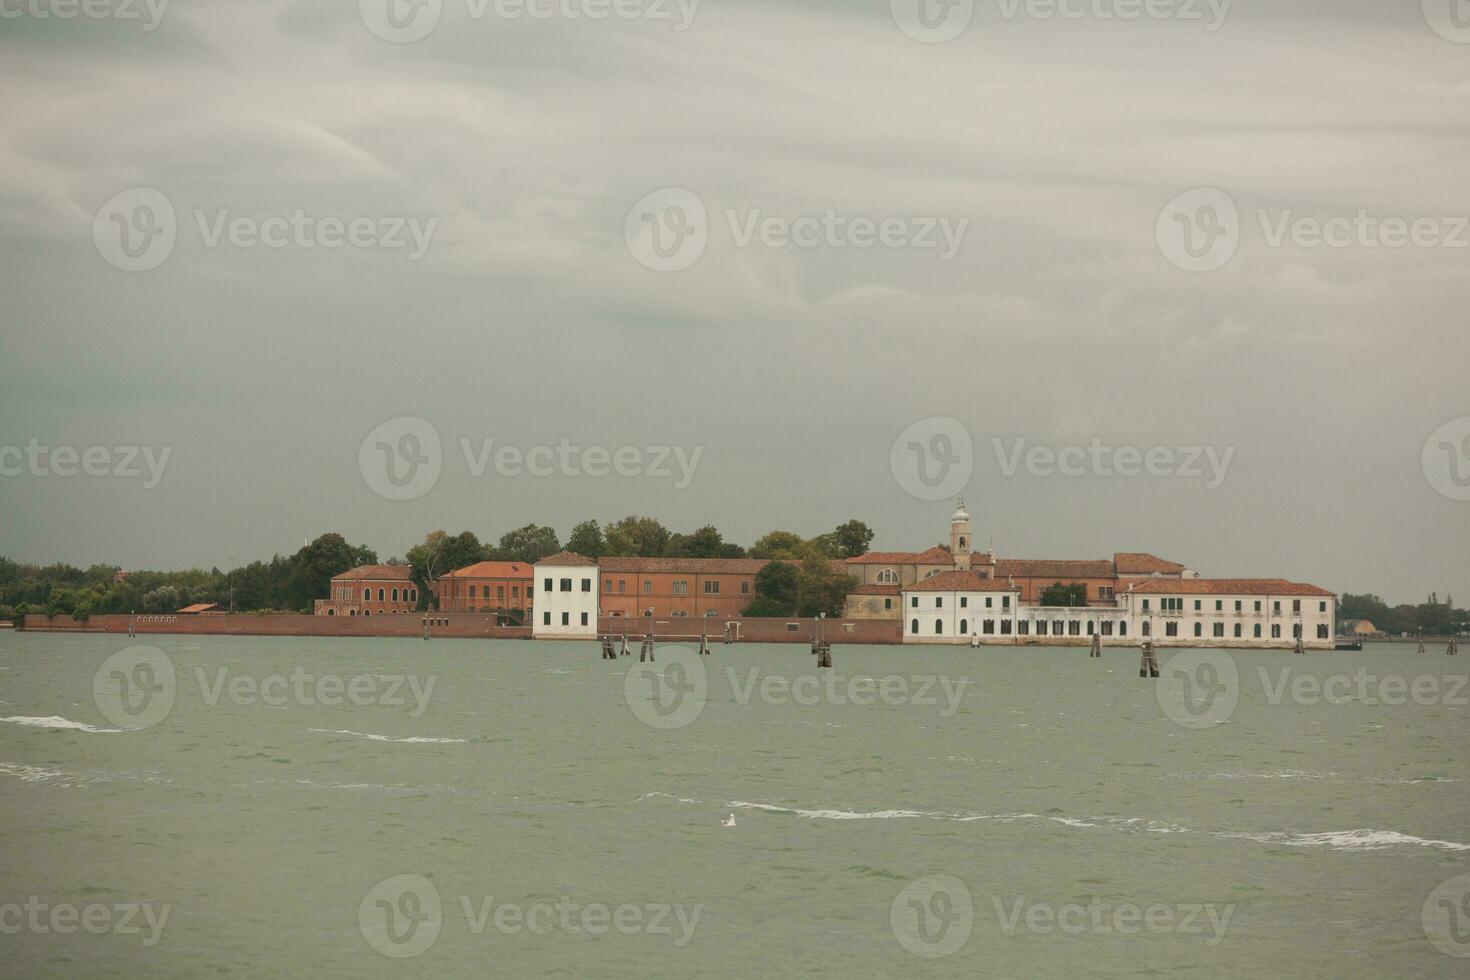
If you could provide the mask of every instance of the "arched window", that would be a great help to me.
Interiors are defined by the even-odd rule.
[[[380,587],[378,590],[378,601],[384,601],[385,597],[385,589]]]
[[[328,616],[335,616],[336,614],[334,609],[330,609],[326,612]]]
[[[371,610],[364,610],[362,615],[366,617],[371,616]]]
[[[1094,621],[1087,621],[1086,631],[1089,636],[1095,635],[1095,626]]]
[[[1144,621],[1142,625],[1142,634],[1145,638],[1151,636],[1151,623],[1148,621]]]
[[[417,592],[416,588],[409,590],[409,601],[416,603],[417,599]]]
[[[959,625],[959,633],[963,636],[969,634],[968,621],[965,619],[961,619]]]
[[[897,573],[893,569],[885,568],[878,572],[876,579],[877,584],[897,584],[899,580]]]
[[[936,635],[941,635],[943,631],[943,619],[935,619],[935,627],[934,631]]]
[[[357,615],[357,610],[353,609],[349,611],[349,616],[354,617]]]
[[[393,588],[391,593],[392,601],[397,602],[399,597],[399,592],[398,588]]]
[[[961,550],[966,549],[966,541],[965,537],[961,536],[958,540],[958,545]]]
[[[363,591],[363,597],[362,597],[364,601],[370,601],[371,597],[371,588],[364,588]]]
[[[916,635],[919,633],[919,620],[914,618],[911,622],[911,634]]]

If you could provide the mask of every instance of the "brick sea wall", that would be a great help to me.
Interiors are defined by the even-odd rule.
[[[211,635],[418,637],[423,635],[425,614],[391,615],[364,617],[332,617],[305,615],[143,615],[115,614],[95,615],[84,621],[77,621],[68,616],[49,617],[27,615],[22,629],[29,632],[59,631],[127,634],[129,623],[133,623],[137,634],[188,634]],[[531,637],[530,627],[496,627],[494,614],[456,613],[428,613],[430,637],[527,639]]]

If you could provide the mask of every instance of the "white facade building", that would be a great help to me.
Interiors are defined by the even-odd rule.
[[[1036,644],[1083,645],[1097,634],[1105,645],[1136,645],[1149,638],[1158,646],[1210,646],[1293,649],[1300,638],[1305,648],[1334,649],[1335,594],[1315,586],[1275,579],[1150,578],[1129,582],[1113,603],[1071,607],[1050,607],[1020,603],[1019,590],[968,571],[937,574],[902,590],[903,642],[965,644],[973,637],[981,644],[1029,645]]]
[[[567,551],[539,561],[534,568],[533,636],[538,639],[591,639],[597,636],[599,575],[596,561]]]

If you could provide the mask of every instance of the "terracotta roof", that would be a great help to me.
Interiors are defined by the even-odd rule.
[[[1113,561],[1104,560],[1051,560],[997,559],[996,570],[998,576],[1049,578],[1060,580],[1091,578],[1105,578],[1110,579],[1115,577]]]
[[[985,579],[970,571],[953,571],[938,574],[925,579],[915,584],[904,588],[905,592],[1002,592],[1009,593],[1018,592],[1019,588],[1008,583],[993,579]]]
[[[870,584],[856,587],[848,594],[859,595],[898,595],[901,591],[901,587],[897,585],[890,585]]]
[[[361,566],[333,577],[333,580],[382,580],[405,581],[410,579],[412,574],[410,565],[385,565],[379,564]]]
[[[910,564],[953,565],[953,555],[943,546],[936,546],[923,552],[873,552],[847,560],[849,564]]]
[[[195,614],[217,609],[219,604],[213,603],[200,603],[193,604],[178,610],[179,614]]]
[[[597,562],[584,556],[567,551],[563,551],[559,553],[542,559],[536,563],[536,567],[544,566],[596,566]]]
[[[1141,595],[1164,594],[1180,594],[1314,596],[1332,597],[1335,593],[1310,584],[1295,583],[1280,579],[1150,579],[1130,584],[1132,593]]]
[[[526,563],[485,561],[450,572],[440,578],[528,578],[533,576],[534,572],[533,566]]]
[[[729,574],[755,574],[770,563],[770,559],[673,558],[613,557],[605,555],[597,564],[605,572],[648,573]]]
[[[1178,574],[1185,570],[1185,565],[1163,559],[1148,553],[1115,553],[1114,562],[1118,574]]]

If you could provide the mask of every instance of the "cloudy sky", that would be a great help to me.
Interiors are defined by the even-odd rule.
[[[1011,557],[1095,557],[1149,550],[1214,575],[1276,575],[1413,602],[1433,590],[1470,601],[1470,180],[1470,8],[1456,0],[974,0],[782,0],[427,0],[418,8],[400,0],[92,0],[88,13],[69,0],[0,0],[0,553],[21,559],[165,567],[243,564],[333,529],[392,557],[437,527],[493,538],[516,526],[650,513],[677,530],[711,522],[742,543],[775,526],[813,535],[855,515],[875,527],[879,549],[922,548],[943,539],[955,496],[965,496],[980,541]]]

